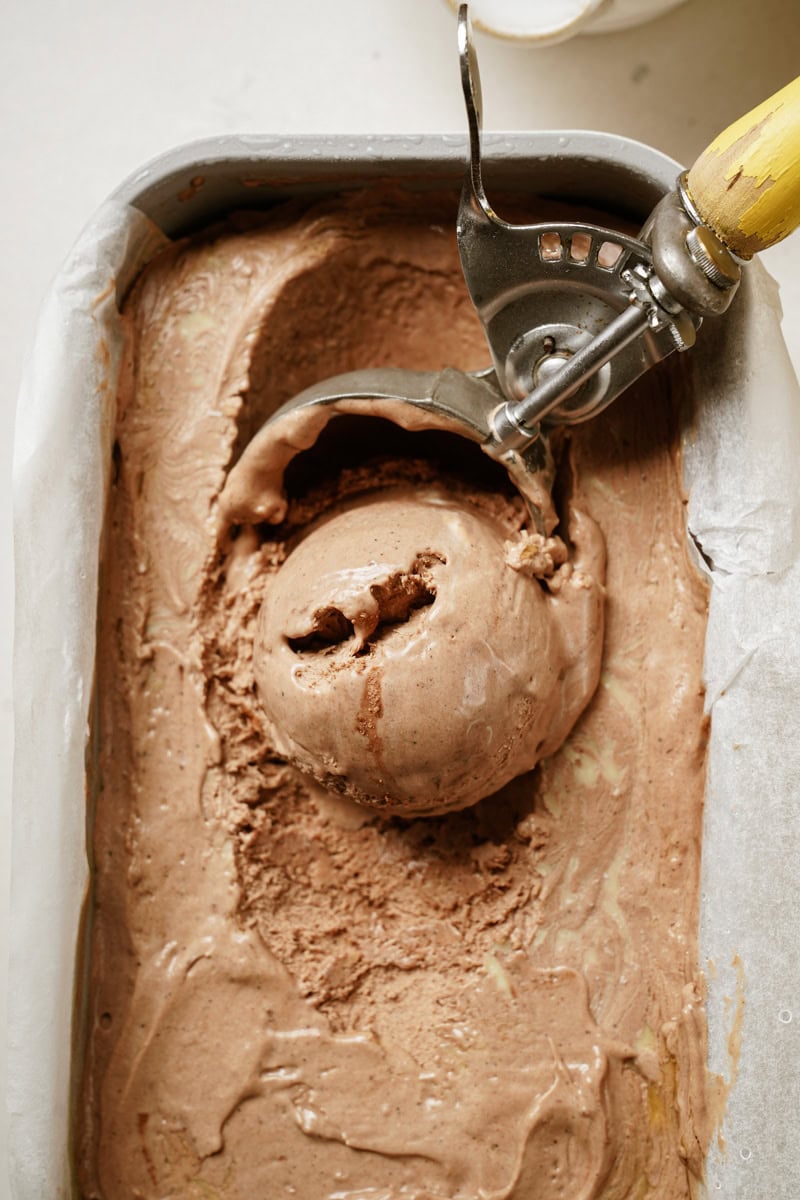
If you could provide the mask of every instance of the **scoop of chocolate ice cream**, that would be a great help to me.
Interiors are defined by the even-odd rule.
[[[317,522],[289,556],[269,588],[259,618],[253,665],[260,695],[280,752],[327,787],[359,801],[401,814],[430,814],[468,807],[558,748],[595,687],[602,634],[599,588],[589,576],[573,579],[569,568],[557,596],[521,567],[519,554],[510,553],[505,531],[485,513],[437,488],[400,488],[365,498]],[[560,617],[577,602],[582,614],[582,631]]]

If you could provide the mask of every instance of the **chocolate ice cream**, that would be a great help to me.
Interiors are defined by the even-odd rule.
[[[597,685],[602,643],[602,538],[590,521],[583,517],[583,554],[550,575],[552,594],[536,577],[509,564],[503,528],[480,511],[435,486],[424,489],[399,488],[371,494],[322,519],[289,555],[266,595],[256,633],[253,669],[275,747],[325,786],[361,802],[404,815],[445,812],[471,805],[530,768],[560,745]]]
[[[686,558],[676,408],[688,389],[675,371],[652,375],[601,417],[555,445],[557,528],[525,539],[524,513],[503,479],[440,466],[398,441],[379,457],[341,462],[330,477],[291,481],[279,525],[232,519],[219,497],[245,446],[280,402],[322,377],[361,366],[482,367],[487,350],[462,283],[452,231],[456,198],[372,193],[237,221],[169,248],[147,267],[128,300],[98,630],[97,686],[91,767],[93,882],[76,1168],[85,1200],[178,1198],[344,1200],[688,1199],[695,1191],[709,1135],[704,1030],[696,941],[705,730],[700,676],[707,596]],[[559,750],[556,720],[536,734],[542,748],[509,748],[505,778],[552,750],[537,766],[470,807],[436,816],[402,817],[340,798],[288,764],[262,703],[299,739],[307,697],[280,708],[275,689],[294,672],[324,681],[326,655],[357,680],[343,700],[365,717],[351,732],[347,778],[387,757],[401,800],[424,791],[421,776],[409,787],[401,742],[393,743],[387,697],[351,659],[382,662],[424,628],[445,630],[458,605],[487,595],[489,611],[467,613],[466,635],[510,660],[511,695],[497,687],[502,670],[475,674],[511,713],[528,684],[515,659],[525,634],[563,668],[569,710],[571,670],[592,674],[592,636],[566,637],[587,564],[589,521],[601,529],[608,550],[606,624],[599,688]],[[355,567],[370,567],[358,521],[377,505],[383,564],[364,591],[336,577],[335,531],[349,544]],[[424,732],[430,764],[448,707],[437,699]],[[465,540],[484,548],[493,565],[474,587]],[[463,761],[443,767],[466,776],[462,798],[491,786]],[[454,667],[430,685],[463,700],[464,682]],[[317,760],[329,750],[316,715],[306,726]],[[519,619],[492,611],[498,595],[518,606]],[[310,578],[303,561],[318,544],[321,575]],[[431,536],[420,541],[418,517],[431,510]],[[471,752],[462,727],[446,734]]]

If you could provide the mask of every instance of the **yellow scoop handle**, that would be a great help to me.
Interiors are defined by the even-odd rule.
[[[703,223],[709,226],[729,249],[744,259],[782,240],[800,224],[800,82],[798,78],[731,125],[708,146],[688,173],[687,191]]]

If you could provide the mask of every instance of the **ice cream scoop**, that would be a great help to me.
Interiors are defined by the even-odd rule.
[[[466,3],[459,4],[458,45],[469,132],[470,157],[456,223],[464,279],[485,334],[493,365],[457,389],[433,385],[402,369],[351,372],[320,382],[296,395],[274,416],[277,420],[302,407],[344,403],[371,395],[437,413],[518,477],[542,468],[534,447],[553,426],[578,424],[598,414],[650,368],[674,352],[691,348],[703,319],[725,313],[738,289],[743,262],[789,235],[800,223],[800,77],[721,133],[654,209],[637,239],[590,223],[567,221],[515,226],[497,216],[484,189],[481,146],[482,106],[479,71]]]
[[[602,643],[603,540],[591,521],[573,512],[571,526],[576,543],[568,565],[562,542],[535,534],[510,540],[501,524],[465,500],[432,485],[424,489],[401,487],[366,496],[316,523],[287,558],[267,592],[259,618],[253,661],[258,691],[279,751],[327,788],[395,814],[426,815],[464,808],[491,793],[559,747],[596,688]]]

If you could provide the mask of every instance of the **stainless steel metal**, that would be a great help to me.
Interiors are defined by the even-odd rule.
[[[665,196],[655,208],[643,234],[651,244],[653,267],[661,284],[681,307],[698,317],[719,315],[727,310],[736,292],[741,276],[741,267],[708,227],[697,223],[694,216],[687,212],[677,190]],[[701,236],[707,249],[704,256],[697,249]],[[718,282],[722,275],[725,282]]]
[[[547,351],[535,352],[554,327],[563,331],[548,353],[571,357],[576,339],[580,346],[598,335],[631,304],[630,288],[624,277],[625,268],[638,264],[650,266],[649,250],[632,238],[617,231],[568,222],[515,226],[500,220],[488,206],[476,207],[477,196],[471,191],[462,198],[457,228],[461,257],[466,283],[484,328],[496,373],[508,401],[521,401],[534,388],[538,369]],[[650,366],[673,350],[671,338],[644,322],[641,341],[620,343],[609,378],[600,392],[594,388],[581,397],[574,397],[565,377],[563,401],[571,401],[551,414],[554,422],[573,423],[599,411]]]
[[[481,89],[477,58],[472,43],[467,4],[459,8],[458,45],[470,140],[469,165],[460,205],[457,229],[464,277],[486,334],[495,370],[507,401],[494,420],[494,438],[499,447],[518,448],[539,435],[539,421],[571,425],[597,414],[649,367],[689,340],[688,329],[675,333],[673,314],[648,293],[646,303],[637,288],[631,286],[630,271],[653,274],[650,249],[641,241],[598,226],[565,222],[521,226],[502,221],[486,197],[481,160]]]
[[[625,277],[637,304],[646,316],[648,324],[652,327],[667,330],[673,342],[673,348],[679,351],[684,351],[694,344],[696,336],[696,327],[694,319],[677,303],[669,292],[664,288],[658,275],[650,268],[638,264],[625,273]]]
[[[510,449],[521,449],[538,436],[540,422],[561,405],[576,395],[587,381],[597,378],[598,372],[632,342],[638,340],[648,327],[649,319],[647,311],[636,303],[630,305],[576,353],[562,358],[562,364],[526,397],[518,402],[506,402],[495,415],[492,424],[494,439],[498,444]],[[607,386],[597,401],[594,396],[581,407],[570,411],[571,421],[578,421],[592,415],[610,401]]]
[[[345,373],[325,379],[296,395],[279,409],[272,419],[273,423],[299,408],[327,406],[343,400],[387,400],[403,402],[424,412],[431,409],[463,426],[465,434],[478,442],[484,442],[491,432],[490,413],[503,400],[493,373],[469,374],[450,368],[440,372],[411,371],[399,368],[375,368]]]
[[[685,240],[688,253],[693,262],[703,270],[709,280],[717,286],[725,290],[737,286],[741,273],[731,254],[707,226],[698,225],[688,233]]]
[[[688,171],[683,170],[679,175],[676,182],[676,191],[682,207],[695,225],[703,224],[703,219],[696,207],[688,189]]]
[[[529,504],[535,522],[541,517],[530,499],[530,480],[547,469],[547,451],[541,440],[524,437],[519,446],[496,446],[493,436],[495,414],[503,405],[503,395],[491,367],[482,372],[466,373],[450,367],[440,372],[411,371],[400,368],[373,368],[328,378],[306,389],[281,406],[265,424],[264,430],[272,429],[276,439],[280,439],[282,423],[298,409],[334,406],[341,402],[365,401],[369,402],[394,401],[417,410],[423,418],[428,414],[427,425],[431,428],[447,428],[478,443],[504,466]]]
[[[295,136],[291,138],[263,135],[228,136],[206,139],[173,149],[137,170],[114,191],[112,200],[137,207],[169,237],[181,237],[238,209],[266,209],[293,197],[305,203],[339,192],[390,180],[412,192],[461,188],[469,142],[465,134],[368,137],[364,135]],[[616,134],[567,130],[542,130],[535,133],[484,133],[482,140],[483,162],[499,192],[530,202],[531,196],[545,196],[575,205],[598,206],[631,225],[639,225],[673,184],[680,166],[661,152]]]
[[[703,222],[689,194],[684,172],[674,190],[661,200],[636,240],[586,225],[512,226],[501,220],[487,200],[481,168],[481,90],[477,59],[472,45],[467,3],[459,7],[458,43],[470,141],[469,168],[459,211],[458,233],[464,276],[483,325],[506,402],[494,418],[494,437],[499,446],[519,448],[539,434],[539,422],[575,423],[597,414],[648,367],[674,350],[683,351],[693,346],[702,317],[726,311],[742,277],[738,260]],[[617,268],[599,273],[601,241],[613,238],[621,248]]]

